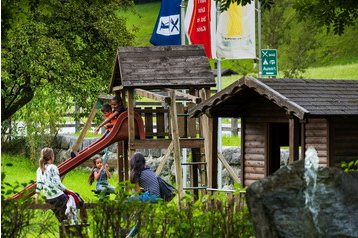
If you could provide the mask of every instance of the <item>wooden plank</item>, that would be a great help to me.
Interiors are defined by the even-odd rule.
[[[182,204],[181,203],[181,199],[184,197],[183,186],[182,171],[180,157],[180,151],[179,134],[178,121],[176,113],[177,111],[176,106],[175,91],[171,90],[169,93],[171,101],[170,106],[170,116],[171,130],[173,145],[174,162],[175,166],[176,174],[176,181],[178,188],[178,205]]]
[[[264,174],[265,172],[265,168],[261,167],[245,167],[245,174],[246,172],[251,173],[255,173],[259,174],[257,173]]]
[[[264,174],[259,174],[249,173],[245,173],[245,179],[250,180],[257,180],[261,179],[265,177]]]
[[[289,163],[293,163],[294,161],[298,160],[299,156],[299,123],[297,119],[293,117],[292,116],[289,120]]]
[[[137,95],[151,99],[156,100],[160,102],[163,102],[168,103],[169,101],[169,97],[158,94],[154,92],[152,92],[145,90],[141,89],[137,89],[135,90],[137,94]]]
[[[187,133],[188,137],[192,138],[196,138],[196,136],[198,133],[196,126],[197,120],[196,118],[188,117],[187,118]],[[188,109],[194,106],[196,104],[192,103],[188,103],[188,105],[185,111],[187,113],[188,113]]]
[[[178,131],[180,139],[181,138],[185,138],[186,136],[186,117],[182,116],[177,116],[178,123],[178,127],[179,131]],[[176,104],[177,112],[176,110],[177,115],[180,114],[184,115],[184,105],[180,103],[178,103]]]
[[[265,152],[265,150],[263,146],[259,148],[252,148],[248,146],[246,146],[245,151],[246,154],[262,154],[262,156]]]
[[[165,114],[161,112],[157,112],[156,115],[156,120],[157,136],[159,138],[163,138],[167,135],[169,134],[167,132],[166,134],[165,125]]]
[[[173,149],[173,141],[171,141],[169,147],[168,147],[166,152],[162,158],[160,159],[160,163],[158,167],[157,166],[156,174],[159,175],[160,175],[161,172],[166,162],[169,158],[169,155],[172,153]]]
[[[247,118],[243,117],[241,119],[241,157],[240,161],[241,175],[240,174],[241,182],[242,186],[245,186],[245,181],[246,183],[244,176],[245,171],[246,167],[244,161],[245,161],[246,153],[245,154],[246,146],[246,135],[245,137],[247,126],[246,119]]]
[[[252,148],[264,148],[264,143],[259,141],[247,141],[244,143],[245,147]]]
[[[240,183],[240,181],[239,177],[238,177],[233,169],[226,160],[223,156],[222,154],[218,153],[218,157],[219,159],[222,163],[228,172],[231,177],[236,183]]]
[[[144,112],[145,120],[145,126],[146,138],[152,138],[154,134],[153,133],[153,113],[146,112],[145,114]],[[145,109],[152,109],[147,107],[146,107]]]
[[[134,142],[135,138],[135,132],[134,111],[135,103],[134,94],[134,90],[132,89],[130,89],[127,91],[128,95],[128,109],[127,107],[128,115],[128,143],[129,145],[128,158],[129,156],[128,160],[130,160],[134,154],[135,153],[135,149],[134,149],[130,146],[133,140]]]
[[[247,167],[260,167],[264,168],[265,164],[266,163],[262,160],[263,161],[255,161],[245,160],[244,164],[246,168]]]
[[[151,140],[153,139],[150,139],[146,140],[136,140],[131,143],[131,147],[134,149],[141,149],[160,148],[168,148],[170,143],[171,143],[171,139],[159,139]],[[180,147],[183,148],[200,148],[204,146],[204,139],[202,138],[181,138],[179,139]]]
[[[84,126],[81,132],[74,145],[71,149],[72,152],[75,152],[79,150],[82,143],[87,132],[90,127],[93,120],[97,112],[97,110],[96,106],[97,102],[95,102],[95,103],[93,106],[89,116],[88,117]]]

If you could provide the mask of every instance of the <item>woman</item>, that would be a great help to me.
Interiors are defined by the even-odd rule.
[[[140,193],[138,198],[142,201],[146,201],[155,202],[160,198],[160,193],[158,180],[156,175],[150,168],[145,165],[145,160],[144,156],[140,153],[136,153],[131,159],[130,164],[131,171],[130,172],[130,182],[135,184],[135,191]]]
[[[53,164],[55,159],[54,152],[52,148],[43,148],[41,151],[41,155],[39,161],[39,167],[36,172],[37,176],[37,180],[36,195],[35,199],[37,200],[38,195],[42,190],[46,198],[46,203],[50,204],[54,207],[52,209],[56,216],[59,222],[67,219],[65,213],[66,209],[66,205],[69,198],[64,192],[66,191],[72,192],[65,187],[62,183],[59,175],[59,171],[56,165]]]
[[[143,202],[156,202],[160,197],[160,193],[158,180],[156,174],[152,171],[145,164],[145,160],[144,156],[140,153],[136,153],[131,159],[130,164],[130,182],[135,184],[135,191],[140,193],[137,198]],[[126,237],[127,238],[135,236],[138,232],[139,227],[141,222],[137,222],[135,226],[129,232]]]

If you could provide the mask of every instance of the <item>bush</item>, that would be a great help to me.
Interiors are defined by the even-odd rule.
[[[242,237],[249,237],[253,236],[253,227],[247,207],[239,205],[244,201],[238,201],[234,199],[229,199],[225,196],[211,196],[205,195],[196,201],[192,201],[192,197],[188,195],[183,199],[183,205],[179,208],[175,201],[167,203],[161,201],[155,204],[149,203],[144,203],[134,200],[129,200],[125,197],[120,197],[113,201],[105,201],[93,209],[93,221],[92,223],[93,237],[124,237],[135,224],[139,224],[139,231],[140,237]]]

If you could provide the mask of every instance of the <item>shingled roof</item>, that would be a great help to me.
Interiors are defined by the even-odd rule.
[[[243,77],[205,101],[192,108],[189,112],[192,116],[198,116],[205,113],[209,115],[214,111],[218,114],[218,108],[222,113],[224,108],[228,108],[226,104],[244,104],[248,94],[253,92],[266,98],[285,110],[289,113],[296,115],[299,119],[303,119],[308,115],[358,115],[358,80],[324,80],[302,79],[256,79],[252,77]],[[226,115],[218,115],[221,116],[228,116]]]
[[[155,89],[167,88],[186,89],[192,87],[198,88],[215,86],[215,80],[203,47],[202,45],[187,45],[185,46],[166,46],[144,47],[122,47],[118,48],[112,75],[110,90],[111,92],[115,87],[130,88]]]

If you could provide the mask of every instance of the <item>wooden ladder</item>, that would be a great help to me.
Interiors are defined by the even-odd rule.
[[[194,199],[197,200],[199,196],[199,190],[205,191],[205,193],[208,187],[207,180],[207,162],[203,161],[202,158],[203,153],[200,153],[200,148],[193,148],[192,150],[191,148],[192,156],[192,161],[190,162],[181,163],[182,166],[190,166],[189,174],[190,180],[190,186],[188,187],[183,187],[183,190],[191,190],[193,191]]]

